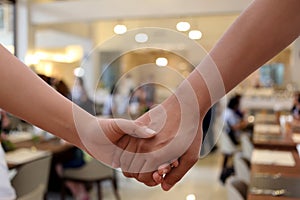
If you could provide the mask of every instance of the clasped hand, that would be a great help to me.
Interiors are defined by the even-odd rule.
[[[88,131],[92,136],[80,138],[87,150],[92,156],[110,166],[116,168],[121,168],[125,176],[133,178],[149,186],[154,186],[160,184],[163,190],[170,190],[187,172],[198,160],[202,138],[202,117],[197,109],[197,102],[190,96],[180,99],[175,94],[165,101],[134,121],[122,119],[97,119],[98,126],[97,130]],[[99,126],[101,130],[100,132],[105,134],[99,134]],[[95,127],[93,124],[88,127]]]

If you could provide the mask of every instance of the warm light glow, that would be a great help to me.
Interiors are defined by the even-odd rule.
[[[186,200],[196,200],[196,196],[194,194],[190,194],[186,196]]]
[[[43,52],[39,51],[34,54],[39,60],[47,60],[49,56],[48,55],[46,52]]]
[[[190,28],[190,24],[187,22],[181,22],[177,23],[176,27],[178,31],[188,31]]]
[[[35,65],[39,63],[41,61],[49,61],[65,63],[71,63],[76,62],[81,60],[83,56],[83,51],[81,46],[75,45],[71,45],[69,46],[68,46],[64,49],[57,51],[37,51],[33,54],[28,54],[25,59],[25,63],[29,66],[30,65]]]
[[[85,70],[83,68],[79,67],[77,68],[75,68],[74,71],[74,75],[77,77],[81,77],[85,74]]]
[[[122,34],[126,33],[127,29],[128,28],[124,25],[119,25],[119,24],[114,27],[114,32],[117,34]]]
[[[68,59],[66,58],[67,56],[66,55],[57,53],[58,54],[54,54],[52,57],[52,60],[56,62],[64,62]]]
[[[248,122],[250,123],[254,123],[255,119],[256,118],[252,115],[248,116]]]
[[[38,64],[40,60],[39,59],[35,54],[27,54],[25,57],[25,63],[27,66],[34,65]]]
[[[196,40],[201,39],[202,35],[202,33],[198,30],[191,30],[189,33],[189,38],[192,39]]]
[[[156,65],[162,67],[164,67],[168,65],[168,60],[167,59],[163,57],[160,57],[156,59]]]
[[[83,53],[82,47],[80,46],[75,45],[71,45],[66,48],[66,58],[67,62],[71,63],[82,59]]]
[[[144,43],[148,41],[148,35],[144,33],[139,33],[135,35],[135,41],[139,43]]]
[[[52,76],[53,67],[52,64],[48,63],[46,65],[45,63],[44,70],[44,74],[47,76]]]

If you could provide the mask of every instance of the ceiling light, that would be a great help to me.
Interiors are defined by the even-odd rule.
[[[75,68],[74,71],[74,75],[77,77],[81,77],[85,74],[85,70],[83,68],[79,67],[77,68]]]
[[[148,35],[144,33],[139,33],[135,35],[135,41],[139,43],[144,43],[148,41]]]
[[[190,194],[186,196],[186,200],[196,200],[196,196],[194,194]]]
[[[164,67],[168,65],[168,60],[167,59],[163,57],[160,57],[156,59],[156,65],[162,67]]]
[[[187,22],[181,22],[177,23],[176,27],[178,31],[188,31],[190,28],[190,24]]]
[[[114,27],[114,32],[117,34],[123,34],[127,31],[127,27],[124,25],[119,25],[119,24]]]
[[[202,35],[202,33],[198,30],[191,30],[189,33],[189,38],[192,39],[196,40],[201,39]]]

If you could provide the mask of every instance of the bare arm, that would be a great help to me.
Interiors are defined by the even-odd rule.
[[[63,97],[44,82],[26,66],[13,56],[5,49],[1,45],[0,50],[0,78],[1,82],[0,91],[0,107],[25,120],[61,137],[74,144],[80,147],[82,146],[78,137],[77,134],[72,115],[72,103]]]
[[[122,152],[115,144],[125,133],[132,134],[138,137],[152,137],[154,132],[141,124],[134,123],[134,122],[122,119],[100,119],[91,115],[61,95],[47,84],[15,57],[8,52],[5,48],[0,45],[0,78],[1,82],[0,89],[0,107],[7,111],[49,132],[58,136],[90,153],[92,156],[106,164],[111,166],[121,158],[116,157],[116,161],[112,159],[115,151]]]
[[[198,98],[200,109],[205,113],[211,105],[217,101],[228,92],[249,75],[291,43],[300,35],[300,0],[255,0],[240,16],[232,25],[209,53],[210,58],[208,57],[202,61],[196,69],[190,75],[187,79],[191,84]],[[161,186],[168,191],[175,183],[179,181],[188,170],[195,162],[194,156],[198,156],[198,154],[193,156],[195,145],[201,146],[201,137],[196,137],[189,150],[179,158],[185,162],[167,174]],[[180,98],[181,94],[179,92],[176,96]],[[221,75],[222,81],[217,80]],[[185,87],[184,82],[180,87]],[[202,134],[201,129],[197,134]],[[201,118],[203,119],[203,113]],[[211,101],[206,100],[211,99]]]
[[[157,111],[159,108],[153,110],[137,120],[149,122],[149,126],[160,133],[152,140],[148,140],[140,145],[143,152],[157,148],[165,150],[160,154],[161,162],[169,162],[175,158],[179,158],[180,165],[165,176],[164,179],[157,179],[157,183],[161,182],[163,190],[168,190],[175,185],[196,162],[198,160],[202,138],[202,121],[206,113],[210,107],[249,75],[287,46],[299,36],[300,32],[300,0],[256,0],[247,8],[225,33],[215,46],[183,83],[179,86],[174,95],[173,95],[161,104],[161,109],[166,117],[163,129],[157,130],[154,123],[159,124],[164,116]],[[149,173],[125,173],[129,177],[133,177],[147,184],[152,185],[152,182],[147,182]],[[167,150],[162,142],[167,139],[175,144]],[[184,140],[188,137],[194,136],[191,145]],[[192,103],[193,95],[196,95],[196,103]],[[157,160],[153,159],[149,159],[149,163],[153,163]],[[200,116],[196,116],[199,110]],[[185,151],[180,153],[178,149]],[[188,144],[189,149],[185,149]],[[190,128],[196,128],[196,133],[194,133],[195,129]],[[182,148],[178,148],[180,144]]]

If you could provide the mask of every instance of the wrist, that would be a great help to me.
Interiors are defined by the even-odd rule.
[[[197,109],[201,116],[204,116],[211,106],[212,104],[212,99],[211,97],[204,79],[202,77],[197,71],[198,70],[194,70],[185,81],[183,81],[176,91],[175,94],[176,97],[182,100],[182,103],[186,104],[187,106],[194,107],[194,113]]]

